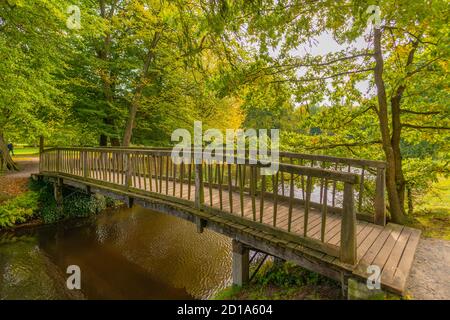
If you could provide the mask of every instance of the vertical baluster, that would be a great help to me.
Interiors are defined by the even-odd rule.
[[[324,187],[323,201],[322,208],[322,212],[321,231],[321,241],[324,242],[325,240],[325,234],[326,224],[328,205],[328,180],[326,179],[325,178]]]
[[[183,160],[180,165],[180,198],[183,198],[184,178],[184,172],[185,168],[184,164],[184,160]]]
[[[104,152],[103,155],[105,177],[104,180],[109,182],[108,167],[109,154],[108,152]]]
[[[336,180],[333,181],[333,185],[332,202],[332,207],[335,207],[335,203],[336,189],[336,184],[337,184]],[[338,163],[335,163],[335,171],[337,171],[338,167]]]
[[[155,191],[158,192],[159,192],[158,183],[158,168],[157,159],[156,155],[153,155],[154,169],[155,185]]]
[[[175,163],[173,163],[173,191],[172,189],[173,193],[173,196],[177,195],[176,194],[176,176],[177,168]]]
[[[166,195],[168,195],[169,178],[169,168],[171,168],[170,163],[171,162],[168,156],[166,158],[166,176],[165,183]],[[175,190],[175,185],[173,185],[173,186]],[[173,171],[172,169],[171,171]]]
[[[293,205],[294,193],[294,175],[291,171],[290,177],[289,196],[289,202],[288,221],[288,232],[292,231],[291,230],[292,216]]]
[[[136,188],[140,188],[140,184],[139,167],[139,155],[138,153],[134,153],[133,156],[133,169],[134,187]]]
[[[218,181],[219,195],[219,205],[221,211],[223,208],[222,188],[223,176],[221,173],[220,163],[216,163],[217,177]]]
[[[250,190],[252,203],[252,207],[253,221],[256,221],[256,169],[256,165],[252,165],[254,166],[249,166],[250,172]]]
[[[284,172],[280,172],[281,184],[281,192],[282,196],[285,196],[285,190],[284,190],[285,188],[284,179],[285,181],[284,176]],[[282,157],[280,157],[280,163],[283,163]]]
[[[208,164],[207,163],[208,175],[208,186],[209,190],[210,206],[213,206],[213,199],[212,190],[213,176],[212,178],[213,170],[213,164],[212,162]]]
[[[238,164],[237,166],[238,166],[237,168],[239,172],[239,186],[240,200],[241,216],[244,216],[244,197],[243,195],[244,183],[242,169],[242,165]]]
[[[320,192],[319,203],[322,203],[323,194],[324,182],[324,178],[320,178]],[[323,168],[324,170],[325,165],[324,161],[322,161],[320,166],[322,170]]]
[[[191,187],[192,171],[192,159],[190,159],[190,161],[188,165],[188,200],[192,199],[191,198]]]
[[[232,167],[230,163],[227,163],[227,169],[228,187],[229,201],[230,209],[230,213],[233,213],[233,205],[232,188]]]
[[[360,183],[359,189],[358,202],[358,212],[361,213],[362,209],[363,196],[364,190],[364,181],[365,167],[362,167]]]
[[[306,187],[307,188],[306,192],[306,196],[304,214],[304,235],[306,238],[307,234],[307,231],[309,215],[309,209],[311,193],[312,183],[312,178],[311,176],[307,176]]]
[[[109,152],[108,151],[106,155],[107,165],[107,170],[108,182],[114,182],[112,181],[111,164],[112,166],[111,161],[111,153]]]
[[[149,153],[147,156],[147,167],[148,171],[147,171],[149,179],[149,191],[152,192],[153,190],[153,185],[152,187],[153,181],[152,173],[151,160],[151,156]]]
[[[136,164],[137,170],[138,184],[140,190],[142,187],[142,172],[143,170],[141,164],[141,154],[136,154]]]
[[[163,171],[163,157],[161,154],[159,157],[160,161],[159,160],[160,164],[159,162],[160,169],[159,167],[160,170],[159,181],[159,189],[162,194],[162,187]],[[167,190],[166,191],[167,193]]]
[[[276,226],[277,218],[277,214],[278,196],[278,177],[279,171],[277,171],[273,177],[272,175],[273,187],[273,224],[274,228]]]
[[[263,220],[264,206],[264,199],[266,187],[266,175],[261,175],[261,187],[260,204],[260,222],[261,224]]]
[[[304,176],[302,173],[301,178],[301,183],[302,195],[302,199],[305,200],[305,183]],[[302,159],[300,164],[301,164],[302,167],[304,164],[304,160]]]

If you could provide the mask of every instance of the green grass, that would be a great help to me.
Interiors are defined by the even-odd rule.
[[[35,155],[39,154],[39,148],[35,147],[16,147],[18,148],[14,148],[14,155],[16,156],[31,155]]]
[[[432,185],[429,191],[418,199],[414,213],[408,224],[422,230],[424,236],[429,237],[438,238],[446,240],[450,240],[450,178],[441,177],[438,181]]]
[[[226,288],[218,293],[214,298],[217,300],[280,300],[301,299],[305,300],[332,299],[341,299],[341,290],[338,283],[329,279],[288,262],[280,265],[268,261],[262,267],[250,284],[241,287],[233,286]]]

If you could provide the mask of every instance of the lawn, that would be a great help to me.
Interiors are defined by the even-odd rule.
[[[409,224],[414,227],[419,228],[423,231],[423,235],[427,237],[439,238],[441,239],[450,240],[450,178],[441,177],[438,181],[434,183],[429,191],[418,199],[414,214]]]
[[[14,155],[22,156],[25,155],[37,155],[39,152],[39,148],[37,147],[18,147],[14,149]]]

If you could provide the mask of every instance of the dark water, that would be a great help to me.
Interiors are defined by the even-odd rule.
[[[194,225],[181,219],[136,207],[132,209],[120,209],[104,213],[92,218],[8,233],[0,234],[0,299],[207,299],[231,282],[231,264],[230,239],[208,230],[201,234],[197,233]],[[69,290],[66,286],[66,270],[69,265],[78,265],[81,270],[81,290]]]

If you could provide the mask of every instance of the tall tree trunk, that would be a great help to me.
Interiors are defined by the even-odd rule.
[[[104,69],[106,70],[101,70],[100,75],[102,83],[104,98],[107,103],[108,107],[114,106],[114,75],[109,68]],[[111,35],[108,31],[105,36],[101,47],[97,49],[97,57],[102,60],[106,62],[110,62],[110,58],[112,39]],[[110,8],[108,13],[107,9],[107,5],[105,0],[99,0],[100,9],[100,13],[101,17],[110,21],[113,17],[116,9],[117,1],[111,3]],[[100,146],[108,146],[108,138],[110,139],[111,145],[120,145],[117,138],[110,137],[106,134],[101,134],[99,141]],[[104,117],[103,121],[106,126],[114,127],[114,118],[109,115],[113,113],[108,108],[107,112],[108,116]]]
[[[110,137],[110,142],[111,146],[115,146],[116,147],[121,145],[120,140],[119,138],[115,137]]]
[[[374,55],[376,63],[374,73],[375,82],[377,89],[377,95],[379,107],[378,112],[378,116],[382,140],[383,149],[385,154],[387,164],[386,173],[386,190],[387,188],[391,217],[394,222],[403,223],[404,219],[404,214],[397,190],[396,177],[396,162],[393,148],[391,143],[388,113],[388,106],[385,86],[383,78],[383,72],[384,64],[381,46],[381,33],[380,29],[376,28],[374,30]]]
[[[396,185],[397,192],[403,213],[404,213],[405,193],[405,187],[406,185],[403,172],[402,163],[402,157],[400,147],[401,133],[400,108],[400,96],[394,97],[391,101],[391,105],[392,131],[391,144],[393,151],[395,171],[395,175]]]
[[[403,172],[402,163],[402,157],[400,147],[402,126],[401,121],[401,102],[403,94],[406,88],[404,81],[395,91],[391,98],[391,108],[392,128],[392,132],[391,143],[393,150],[394,154],[395,166],[395,172],[396,186],[399,199],[403,213],[405,213],[404,209],[405,199],[405,193],[406,183]],[[412,64],[416,50],[418,46],[419,42],[413,42],[413,46],[408,55],[405,67],[406,68]]]
[[[99,142],[99,146],[104,147],[108,146],[107,145],[108,137],[106,135],[102,133],[101,135],[100,133]]]
[[[129,146],[131,142],[132,134],[135,123],[136,115],[139,107],[142,94],[143,90],[145,86],[145,82],[148,78],[149,74],[149,68],[155,57],[154,50],[158,43],[161,36],[161,32],[156,31],[153,38],[151,45],[150,45],[140,78],[135,91],[129,110],[129,114],[122,142],[122,146]]]
[[[17,165],[13,160],[10,155],[7,145],[4,139],[3,133],[0,132],[0,146],[1,156],[3,159],[1,162],[5,164],[7,169],[10,170],[14,170],[18,171],[19,169]]]
[[[133,129],[135,124],[135,120],[139,104],[139,100],[141,95],[140,93],[136,95],[135,95],[133,100],[130,106],[128,119],[127,122],[126,126],[122,143],[123,146],[127,147],[130,145],[132,136]]]

